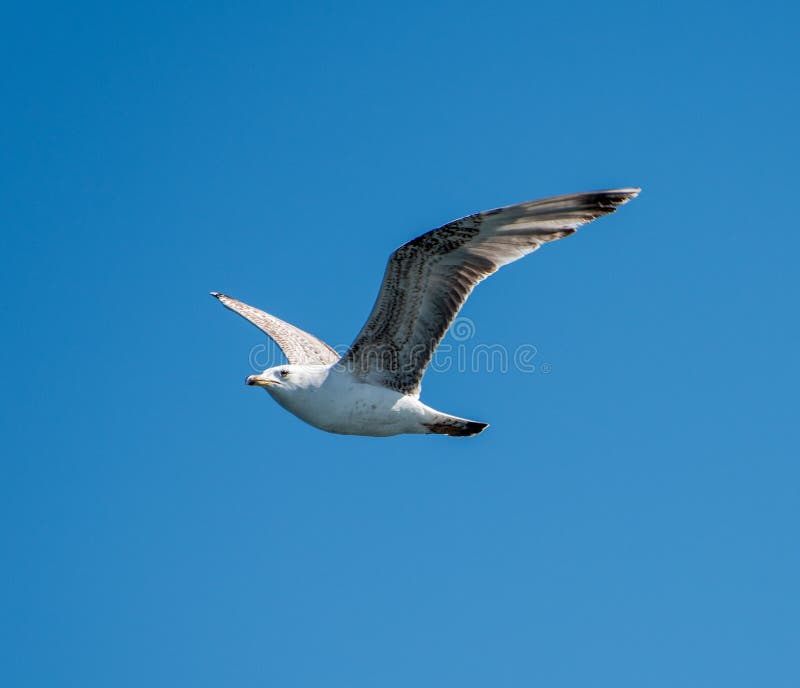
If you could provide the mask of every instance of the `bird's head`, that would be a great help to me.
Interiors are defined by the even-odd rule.
[[[310,371],[308,366],[286,364],[269,368],[257,375],[251,375],[246,378],[246,385],[263,387],[271,393],[282,393],[305,389],[314,384],[316,378],[315,371]]]

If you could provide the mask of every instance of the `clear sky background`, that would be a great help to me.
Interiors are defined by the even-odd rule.
[[[800,686],[800,478],[797,419],[798,357],[798,11],[793,3],[281,3],[44,3],[6,7],[2,21],[0,139],[0,282],[3,292],[0,683],[10,687],[524,687]],[[480,286],[462,313],[476,325],[472,344],[535,345],[537,371],[445,371],[426,376],[422,399],[443,410],[492,423],[481,437],[354,438],[323,434],[284,412],[263,391],[244,387],[250,351],[264,336],[206,295],[216,289],[260,306],[338,345],[350,343],[372,305],[388,253],[415,235],[467,213],[551,194],[640,184],[643,194],[615,215],[506,269]]]

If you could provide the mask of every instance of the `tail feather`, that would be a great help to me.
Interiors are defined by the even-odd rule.
[[[443,435],[464,437],[477,435],[483,431],[489,425],[486,423],[478,422],[451,416],[442,416],[433,422],[423,424],[427,429],[429,434],[443,434]]]

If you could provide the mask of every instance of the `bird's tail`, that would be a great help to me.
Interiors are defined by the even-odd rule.
[[[431,422],[423,424],[429,434],[439,434],[462,437],[473,436],[482,432],[489,424],[470,420],[453,416],[441,415]]]

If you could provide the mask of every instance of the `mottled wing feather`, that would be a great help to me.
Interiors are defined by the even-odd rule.
[[[270,314],[223,294],[210,292],[216,298],[225,306],[249,321],[275,341],[291,364],[318,364],[329,365],[339,360],[339,355],[329,346],[314,336]]]
[[[418,395],[423,374],[444,334],[473,289],[480,281],[500,268],[533,252],[543,244],[572,234],[583,224],[609,213],[638,194],[640,189],[626,188],[559,196],[483,212],[457,220],[420,236],[396,250],[389,259],[377,300],[367,321],[341,362],[360,380],[384,386],[406,394]]]

